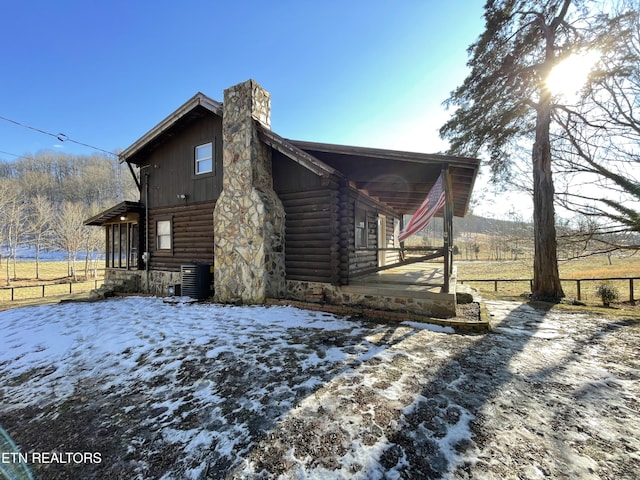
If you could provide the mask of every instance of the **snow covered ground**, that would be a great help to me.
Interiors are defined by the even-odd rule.
[[[131,297],[99,302],[30,307],[0,312],[0,422],[21,448],[25,457],[1,460],[27,461],[38,478],[150,478],[416,479],[435,478],[635,478],[640,468],[640,378],[639,363],[640,323],[633,321],[612,321],[598,316],[539,310],[519,303],[491,302],[488,306],[499,326],[490,334],[471,336],[458,335],[446,329],[417,323],[380,324],[287,307],[238,307],[182,302],[170,305],[157,298]]]

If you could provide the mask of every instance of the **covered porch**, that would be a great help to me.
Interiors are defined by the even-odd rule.
[[[438,249],[434,254],[414,258],[383,267],[379,267],[373,271],[350,279],[349,284],[341,287],[342,293],[352,296],[363,296],[364,303],[370,303],[380,309],[427,315],[435,317],[447,318],[456,316],[456,269],[450,263],[442,261],[443,254],[442,249]],[[439,262],[433,258],[440,258]]]
[[[313,156],[342,174],[350,187],[375,202],[370,205],[356,203],[354,209],[350,210],[353,199],[345,195],[346,199],[340,205],[344,223],[340,238],[341,258],[341,269],[340,282],[343,286],[360,284],[362,278],[374,273],[417,262],[441,258],[443,263],[439,283],[442,293],[449,293],[453,272],[453,216],[463,217],[467,213],[473,188],[479,167],[479,160],[472,158],[356,147],[297,141],[290,141],[294,146]],[[413,215],[425,208],[426,197],[431,196],[432,190],[443,197],[435,210],[435,215],[443,219],[442,244],[438,247],[422,246],[415,248],[406,246],[400,233],[404,228],[404,215]]]
[[[339,314],[360,316],[388,321],[416,321],[453,328],[456,332],[473,333],[481,333],[490,330],[490,325],[487,316],[482,314],[482,306],[478,305],[479,316],[473,318],[467,315],[457,316],[457,306],[462,287],[468,302],[480,303],[480,299],[470,294],[465,286],[456,283],[456,268],[452,267],[452,273],[448,277],[448,292],[443,288],[447,274],[442,262],[428,261],[422,260],[374,272],[352,280],[348,285],[337,286],[333,285],[307,283],[303,292],[294,290],[298,285],[294,283],[289,284],[291,296],[299,301],[269,299],[269,304],[292,304],[301,308],[325,311]]]
[[[403,292],[438,294],[445,292],[455,292],[456,282],[456,269],[452,266],[452,274],[448,275],[442,263],[426,261],[421,261],[413,263],[398,265],[353,279],[348,286],[366,286],[372,291],[399,290]],[[445,281],[449,282],[445,288]]]

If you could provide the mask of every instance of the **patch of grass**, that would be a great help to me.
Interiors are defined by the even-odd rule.
[[[9,260],[9,279],[12,285],[18,285],[27,282],[31,282],[38,280],[42,282],[50,282],[68,278],[70,274],[67,261],[43,261],[39,262],[39,278],[36,279],[36,262],[32,260],[18,260],[16,264],[15,274],[16,280],[14,280],[14,273],[13,262]],[[3,258],[0,264],[0,284],[6,284],[7,278],[7,259]],[[78,275],[84,276],[84,261],[78,261],[76,264],[76,271]],[[100,275],[105,267],[103,260],[98,265]],[[93,275],[91,264],[89,275]]]
[[[69,284],[70,283],[50,285],[44,286],[44,297],[42,291],[42,285],[28,286],[21,286],[13,288],[13,302],[12,299],[12,287],[0,287],[0,310],[4,309],[6,302],[10,304],[23,301],[27,304],[38,304],[41,299],[45,303],[51,303],[51,299],[56,299],[56,302],[63,298],[74,297],[79,294],[84,294],[85,297],[91,290],[102,284],[102,279],[98,279],[96,284],[96,280],[85,281]],[[7,309],[11,306],[7,304]]]
[[[3,259],[0,269],[0,311],[12,307],[46,303],[54,303],[63,298],[73,297],[79,294],[86,294],[101,284],[104,273],[102,264],[97,272],[89,271],[89,279],[84,278],[84,262],[77,262],[78,282],[74,282],[72,277],[68,277],[68,265],[66,261],[52,261],[40,262],[38,279],[35,278],[35,261],[17,261],[16,266],[16,280],[13,279],[13,264],[9,261],[9,282],[7,286],[7,266],[6,259]],[[93,277],[93,273],[97,273],[98,277]],[[13,289],[13,302],[12,299],[12,287]],[[72,284],[70,293],[70,281]]]
[[[466,279],[504,280],[513,279],[531,279],[533,275],[531,260],[503,261],[457,261],[454,257],[454,264],[457,268],[459,280],[476,288],[488,299],[488,296],[518,298],[521,294],[530,292],[529,281],[517,282],[498,282],[498,288],[495,292],[495,285],[491,282],[465,282]],[[640,255],[612,257],[610,259],[605,255],[559,262],[560,277],[567,280],[563,282],[563,287],[566,297],[572,299],[578,299],[578,283],[570,279],[601,278],[631,277],[640,275]],[[580,284],[580,301],[596,304],[600,301],[596,290],[601,281],[597,280],[582,280]],[[629,300],[630,285],[628,280],[615,280],[608,282],[614,287],[618,289],[622,300]],[[634,298],[640,301],[640,280],[635,280],[634,285]]]

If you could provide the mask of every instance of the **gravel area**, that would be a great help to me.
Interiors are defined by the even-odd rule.
[[[20,446],[25,462],[39,479],[181,479],[185,478],[256,479],[438,479],[635,479],[640,471],[640,359],[640,318],[610,318],[594,313],[541,308],[517,302],[490,301],[486,304],[495,328],[487,334],[459,335],[449,330],[415,323],[383,324],[284,307],[227,307],[210,304],[165,304],[159,299],[134,297],[95,303],[29,307],[0,313],[0,423]],[[74,451],[93,456],[72,457]]]

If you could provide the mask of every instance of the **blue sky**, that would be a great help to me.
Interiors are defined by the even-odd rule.
[[[0,20],[0,116],[110,152],[125,149],[199,91],[222,102],[224,89],[252,77],[271,93],[272,129],[284,138],[431,153],[446,151],[447,144],[438,138],[438,129],[450,117],[441,104],[467,75],[467,49],[484,30],[483,11],[484,0],[216,0],[155,1],[129,0],[6,0]],[[90,154],[96,151],[0,119],[0,160],[10,161],[45,149],[75,154]],[[473,212],[489,216],[500,215],[484,180],[476,183],[475,195],[481,202]],[[504,205],[530,209],[530,198],[516,196]]]
[[[483,0],[321,1],[125,1],[11,0],[4,5],[0,26],[2,73],[0,77],[0,116],[52,133],[64,133],[68,138],[110,151],[127,147],[198,91],[222,101],[223,89],[252,77],[272,94],[272,129],[284,137],[305,140],[437,153],[447,146],[438,139],[437,130],[448,116],[441,104],[466,75],[467,48],[483,30]],[[89,149],[0,120],[0,152],[0,159],[9,160],[47,148],[73,153],[93,153]]]

